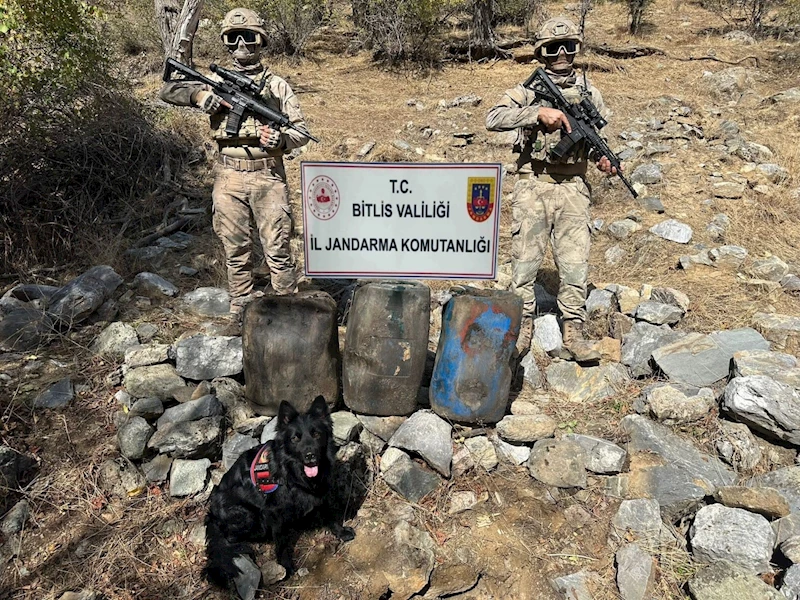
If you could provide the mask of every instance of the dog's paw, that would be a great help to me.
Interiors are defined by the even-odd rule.
[[[350,541],[354,539],[356,534],[353,528],[346,526],[342,526],[340,530],[336,534],[337,538],[345,542]]]

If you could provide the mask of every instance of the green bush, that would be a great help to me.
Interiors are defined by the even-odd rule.
[[[360,29],[363,44],[374,51],[377,57],[387,59],[390,63],[404,60],[431,61],[437,60],[441,51],[441,46],[438,42],[437,37],[447,17],[461,7],[463,3],[449,0],[353,0],[353,12],[355,25]]]

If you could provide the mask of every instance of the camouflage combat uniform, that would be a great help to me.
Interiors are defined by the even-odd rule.
[[[252,213],[270,271],[273,289],[280,294],[296,292],[296,268],[289,244],[292,221],[283,155],[308,142],[308,137],[291,129],[281,132],[281,143],[276,149],[262,150],[259,144],[259,127],[270,124],[257,116],[247,112],[237,137],[228,136],[225,131],[228,111],[210,115],[211,130],[219,149],[218,162],[214,170],[215,181],[212,195],[213,203],[213,226],[224,247],[230,295],[235,299],[247,296],[253,291],[250,217]],[[263,102],[272,109],[286,114],[294,125],[306,129],[299,103],[287,81],[263,69],[246,73],[258,82],[264,76],[266,81],[262,95]],[[163,86],[159,97],[170,103],[183,106],[195,106],[193,96],[199,91],[209,89],[206,85],[194,82],[172,82]]]
[[[535,313],[534,283],[550,239],[560,281],[558,304],[564,320],[584,321],[590,242],[590,189],[585,178],[590,158],[585,148],[580,145],[560,162],[554,162],[548,153],[561,139],[560,131],[549,133],[539,126],[537,115],[539,106],[548,106],[537,101],[533,92],[520,84],[506,91],[500,102],[489,111],[485,126],[492,131],[518,131],[513,149],[519,174],[512,196],[512,289],[522,296],[524,303],[523,315],[531,318]],[[609,113],[598,90],[574,73],[568,77],[547,73],[559,87],[567,100],[578,103],[586,93],[605,119]]]

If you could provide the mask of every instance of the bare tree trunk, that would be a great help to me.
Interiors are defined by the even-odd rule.
[[[155,0],[155,10],[162,41],[162,47],[165,58],[171,58],[192,67],[192,57],[193,39],[196,32],[204,0]]]
[[[472,16],[471,44],[487,50],[495,48],[495,38],[492,26],[493,16],[493,8],[492,4],[493,0],[473,0]]]

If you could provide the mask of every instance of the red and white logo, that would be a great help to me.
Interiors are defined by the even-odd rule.
[[[321,220],[328,220],[334,217],[338,210],[340,205],[340,198],[339,191],[334,181],[330,178],[326,176],[316,176],[310,183],[308,187],[306,196],[308,208],[313,215]]]

